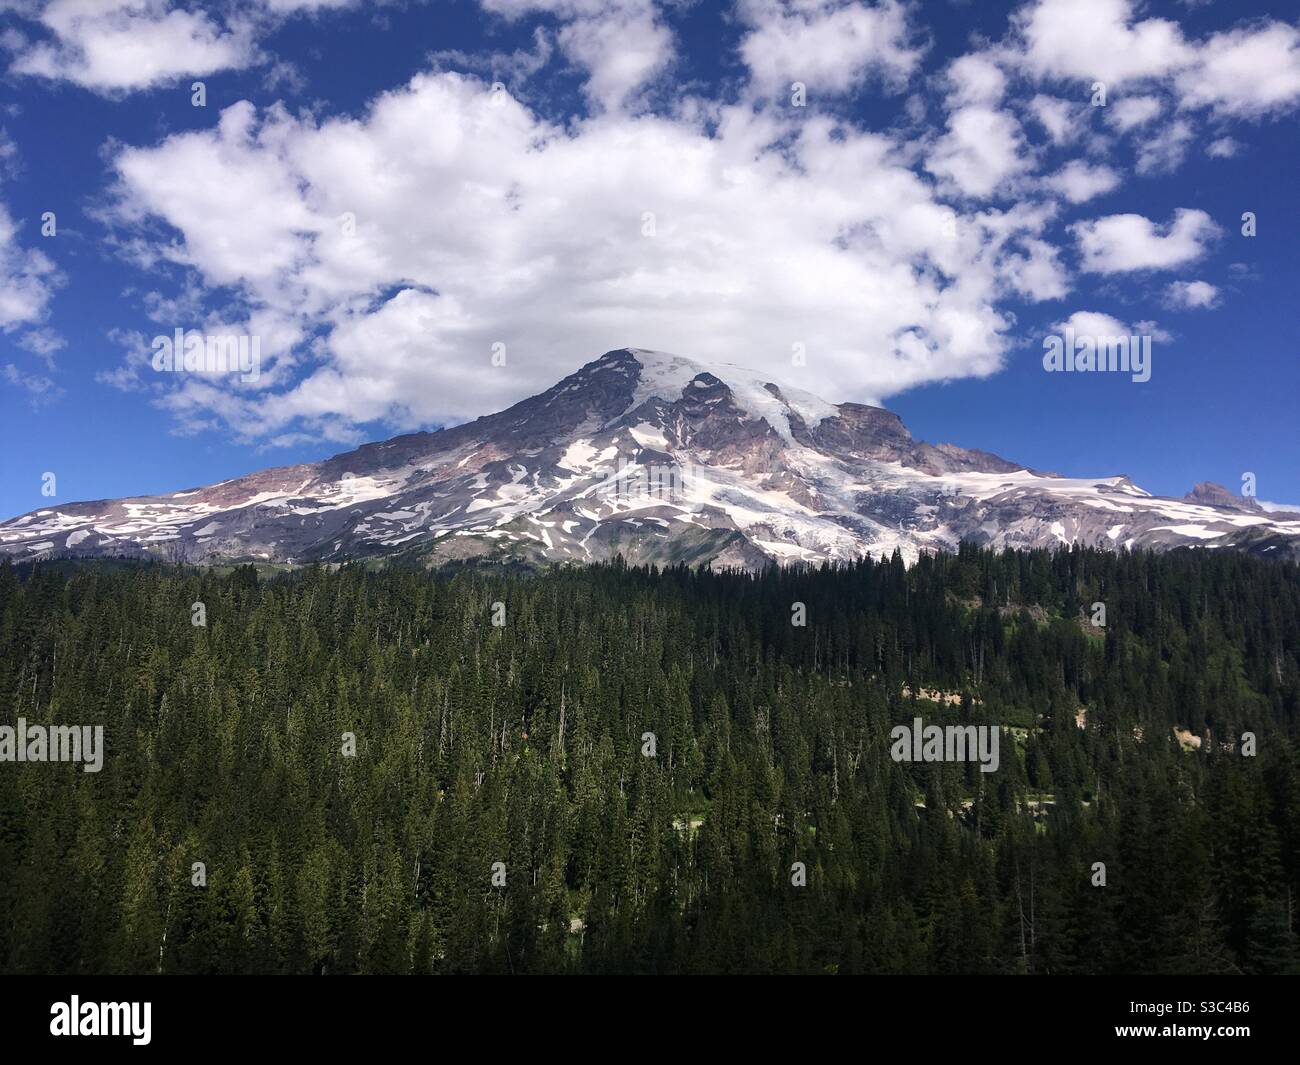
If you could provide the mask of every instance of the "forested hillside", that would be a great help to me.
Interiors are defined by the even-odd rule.
[[[956,555],[754,575],[600,566],[515,575],[483,570],[319,568],[284,575],[99,565],[0,566],[0,722],[103,724],[106,752],[100,773],[72,764],[0,762],[0,966],[6,972],[565,972],[1058,973],[1295,971],[1300,879],[1300,569],[1229,554],[988,553],[966,548]],[[890,758],[890,726],[915,719],[1004,725],[999,770],[984,774],[975,763],[905,764]]]

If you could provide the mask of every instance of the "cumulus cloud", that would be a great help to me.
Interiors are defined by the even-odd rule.
[[[1162,102],[1158,97],[1147,95],[1138,95],[1121,98],[1107,106],[1107,118],[1110,123],[1122,132],[1144,125],[1159,115],[1163,108]]]
[[[1113,190],[1120,184],[1120,175],[1106,165],[1093,165],[1081,160],[1072,160],[1054,174],[1044,180],[1045,185],[1062,195],[1071,203],[1081,203]]]
[[[1167,341],[1172,339],[1172,335],[1158,326],[1154,321],[1141,321],[1127,323],[1108,314],[1092,311],[1076,311],[1067,318],[1053,324],[1050,328],[1057,333],[1063,333],[1069,328],[1077,337],[1093,337],[1150,336],[1157,341]]]
[[[1191,122],[1180,118],[1163,126],[1158,134],[1140,140],[1137,145],[1136,171],[1142,175],[1160,174],[1172,172],[1180,166],[1194,137],[1194,131]]]
[[[1045,81],[1103,82],[1111,91],[1133,84],[1161,84],[1174,91],[1183,110],[1209,109],[1220,116],[1257,117],[1292,107],[1300,100],[1300,29],[1276,20],[1261,20],[1198,40],[1187,38],[1178,23],[1162,18],[1138,18],[1139,5],[1130,0],[1033,0],[1014,15],[1015,33],[1003,53],[1034,78]],[[1148,121],[1150,104],[1122,103],[1115,118],[1122,128]]]
[[[4,205],[0,203],[0,331],[8,333],[20,327],[37,324],[44,320],[53,291],[61,282],[62,278],[54,263],[39,249],[23,246],[19,240],[18,227]]]
[[[203,5],[173,0],[11,0],[0,7],[25,20],[28,33],[11,28],[0,41],[0,47],[11,53],[10,74],[67,82],[110,97],[172,85],[183,79],[246,69],[274,59],[261,49],[259,41],[292,16],[311,17],[358,6],[361,0],[228,0],[224,3]],[[291,64],[271,61],[270,82],[278,85],[297,76]]]
[[[1205,281],[1196,280],[1194,281],[1176,281],[1171,283],[1166,290],[1166,300],[1169,306],[1180,309],[1197,309],[1213,307],[1218,302],[1219,292],[1216,287]]]
[[[1002,265],[1002,271],[1013,291],[1031,301],[1043,301],[1062,298],[1069,292],[1069,279],[1060,261],[1058,248],[1046,241],[1027,236],[1019,242],[1024,252],[1011,252],[1006,256]]]
[[[1037,77],[1048,79],[1099,81],[1115,86],[1134,79],[1161,77],[1187,66],[1193,55],[1177,23],[1163,19],[1134,20],[1130,0],[1037,0],[1019,11],[1014,19],[1023,42],[1022,63]]]
[[[555,17],[562,23],[557,42],[567,58],[588,73],[584,91],[593,105],[605,109],[619,109],[668,66],[674,55],[673,35],[659,16],[654,0],[481,0],[483,8],[511,19],[541,12]]]
[[[746,363],[836,399],[880,400],[916,384],[995,372],[1015,337],[1017,302],[1066,299],[1073,280],[1062,262],[1059,212],[1120,188],[1125,156],[1140,175],[1166,172],[1180,165],[1202,124],[1213,123],[1211,155],[1228,156],[1230,122],[1271,116],[1293,105],[1294,28],[1264,19],[1199,39],[1127,0],[1030,0],[1014,14],[1005,37],[927,71],[922,7],[893,0],[738,0],[723,49],[740,65],[713,96],[695,84],[667,92],[669,75],[691,71],[674,32],[675,7],[650,0],[477,0],[481,9],[532,33],[532,45],[510,54],[434,51],[430,69],[351,114],[234,104],[211,127],[112,150],[114,244],[138,264],[175,266],[173,290],[157,274],[137,293],[157,326],[254,333],[262,340],[262,374],[255,384],[150,374],[146,335],[121,330],[124,361],[99,379],[155,396],[190,432],[219,424],[275,444],[315,435],[352,442],[371,420],[406,428],[472,417],[536,392],[607,348],[630,344]],[[264,62],[262,31],[295,14],[323,14],[346,0],[232,0],[228,7],[181,7],[172,0],[31,0],[41,37],[17,43],[17,64],[112,95],[188,73]],[[1180,209],[1163,225],[1137,214],[1114,214],[1069,226],[1084,275],[1179,268],[1200,258],[1219,230],[1203,211]],[[0,294],[17,329],[39,328],[54,280],[51,265],[0,239],[0,269],[20,280]],[[586,104],[559,118],[528,106],[545,82],[520,83],[563,67],[580,75]],[[868,90],[892,95],[898,126],[839,117],[833,98]],[[141,31],[135,70],[104,50],[125,21]],[[1162,291],[1170,306],[1193,306],[1206,282],[1180,282]],[[1086,86],[1107,82],[1109,106],[1089,107]],[[809,108],[786,106],[794,81],[807,85]],[[808,367],[791,367],[791,345],[806,347]],[[505,344],[506,366],[491,365],[495,344]]]
[[[999,102],[1005,94],[1007,83],[1006,76],[998,65],[988,57],[974,52],[955,60],[948,69],[948,79],[951,85],[950,102],[956,106],[975,104],[993,105]]]
[[[1052,143],[1059,146],[1075,140],[1083,128],[1087,109],[1085,105],[1059,98],[1038,93],[1029,101],[1029,110],[1031,114],[1047,133]]]
[[[40,250],[26,245],[20,238],[20,228],[4,204],[0,202],[0,332],[10,337],[16,346],[33,354],[53,371],[56,353],[66,344],[61,335],[45,324],[54,292],[65,280],[53,261]],[[43,375],[31,374],[12,363],[3,367],[3,378],[8,385],[24,393],[32,407],[41,407],[57,399],[62,393],[53,380]],[[17,167],[17,149],[0,129],[0,154],[5,164],[5,173]]]
[[[605,114],[559,128],[473,78],[439,72],[382,95],[364,115],[320,120],[242,103],[225,110],[216,129],[173,135],[155,146],[126,148],[117,155],[117,223],[140,238],[160,221],[174,229],[154,252],[197,273],[206,287],[227,286],[262,316],[264,371],[257,391],[213,396],[220,383],[185,384],[169,402],[186,417],[201,418],[215,410],[245,433],[283,437],[302,425],[328,429],[381,418],[403,426],[468,418],[531,394],[607,348],[630,344],[744,362],[838,398],[877,399],[921,382],[992,372],[1000,366],[1013,319],[997,305],[1009,294],[1050,299],[1065,292],[1064,276],[1045,231],[1052,211],[1041,207],[961,215],[935,198],[933,186],[905,165],[894,141],[820,116],[738,104],[709,111],[709,124],[678,118]],[[809,367],[795,371],[789,360],[794,343],[805,344]],[[493,344],[506,344],[507,367],[489,363]]]
[[[1085,271],[1103,274],[1173,268],[1195,260],[1204,253],[1208,244],[1221,231],[1208,215],[1200,210],[1181,208],[1176,211],[1172,221],[1163,227],[1138,214],[1119,214],[1079,223],[1071,227],[1082,259],[1082,267]]]
[[[205,76],[222,70],[243,68],[254,62],[255,50],[249,25],[222,26],[205,13],[174,7],[166,0],[52,0],[39,11],[38,20],[49,37],[31,42],[19,50],[9,67],[14,74],[69,81],[88,89],[109,93],[159,86],[186,76]]]
[[[740,44],[740,54],[750,72],[753,88],[767,95],[787,95],[793,82],[805,83],[810,93],[841,94],[855,89],[874,73],[890,84],[900,84],[918,67],[923,49],[912,44],[905,7],[893,0],[872,4],[831,0],[739,0],[736,11],[749,28]]]
[[[1030,169],[1032,164],[1026,152],[1020,126],[1014,116],[981,104],[959,108],[949,116],[947,132],[936,142],[924,165],[929,172],[953,183],[964,195],[980,198],[992,196],[1010,179]]]
[[[1257,117],[1295,105],[1300,99],[1300,31],[1293,26],[1274,22],[1213,35],[1197,51],[1197,62],[1179,74],[1177,84],[1184,107],[1206,106],[1223,115]]]
[[[1029,0],[1012,13],[1007,34],[950,63],[945,73],[950,127],[937,143],[928,168],[968,196],[986,196],[1017,189],[1006,182],[1034,168],[1019,140],[1016,117],[1045,132],[1052,148],[1079,142],[1099,117],[1113,134],[1133,140],[1136,171],[1143,176],[1169,173],[1181,166],[1203,120],[1270,118],[1300,105],[1300,28],[1274,20],[1260,19],[1196,39],[1170,18],[1142,17],[1144,7],[1134,0]],[[1098,156],[1110,153],[1113,139],[1094,131],[1089,146]],[[1157,127],[1156,120],[1170,109],[1175,117]],[[1211,154],[1226,154],[1226,145]]]
[[[1067,318],[1054,323],[1049,327],[1054,331],[1059,333],[1071,328],[1076,334],[1086,336],[1104,336],[1123,335],[1129,332],[1127,325],[1114,317],[1105,313],[1090,311],[1076,311]]]

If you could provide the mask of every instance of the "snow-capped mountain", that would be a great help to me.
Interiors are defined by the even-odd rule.
[[[1202,484],[1182,500],[1152,496],[1123,477],[1067,478],[1037,471],[984,452],[915,441],[896,415],[881,408],[849,403],[837,405],[730,364],[705,364],[658,352],[622,348],[607,353],[537,396],[467,424],[371,444],[318,463],[284,467],[173,494],[50,506],[0,524],[0,551],[18,559],[79,555],[148,555],[199,562],[246,560],[294,563],[412,553],[433,562],[470,558],[585,562],[622,554],[631,560],[758,568],[771,562],[819,562],[899,551],[910,562],[923,550],[953,549],[962,540],[1000,548],[1080,543],[1111,548],[1234,547],[1272,556],[1300,557],[1300,514],[1272,514],[1216,485]]]

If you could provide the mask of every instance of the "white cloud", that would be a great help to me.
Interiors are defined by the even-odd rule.
[[[265,7],[272,12],[285,14],[305,12],[312,13],[329,10],[339,10],[354,6],[360,0],[261,0]]]
[[[58,333],[45,325],[27,331],[18,338],[17,345],[41,358],[49,369],[54,369],[54,354],[66,346],[66,340]]]
[[[1060,145],[1068,143],[1076,139],[1083,127],[1086,112],[1085,105],[1055,97],[1039,94],[1030,99],[1029,108],[1031,113],[1037,121],[1047,132],[1053,144]]]
[[[1212,158],[1231,158],[1238,154],[1241,148],[1241,144],[1231,137],[1225,136],[1211,141],[1206,148],[1206,154]]]
[[[252,67],[273,59],[260,49],[259,41],[291,17],[310,17],[357,6],[360,0],[227,0],[220,4],[200,4],[174,0],[20,0],[0,1],[0,11],[6,8],[31,25],[32,34],[10,28],[0,40],[0,47],[14,54],[9,69],[12,74],[68,82],[108,97],[173,85],[184,80]],[[292,64],[272,61],[269,78],[272,87],[298,76]]]
[[[1075,224],[1070,228],[1077,241],[1084,271],[1098,273],[1116,273],[1150,269],[1167,269],[1193,261],[1203,254],[1208,244],[1219,232],[1219,228],[1204,211],[1180,208],[1169,225],[1162,227],[1138,214],[1114,215]]]
[[[217,129],[172,135],[156,146],[125,149],[116,157],[120,202],[115,215],[126,239],[145,241],[159,219],[174,227],[174,236],[151,244],[153,253],[194,269],[207,287],[228,286],[262,317],[247,330],[276,337],[263,343],[263,378],[256,391],[185,381],[167,402],[191,427],[219,417],[250,435],[290,440],[304,426],[339,437],[354,423],[380,418],[403,427],[475,416],[533,393],[602,351],[627,344],[742,362],[835,398],[875,400],[922,382],[994,372],[1000,365],[1014,319],[997,305],[1010,293],[1041,300],[1065,293],[1065,276],[1045,232],[1052,210],[1039,206],[961,216],[936,199],[932,186],[906,166],[894,141],[811,113],[741,104],[707,109],[709,121],[607,113],[558,128],[475,79],[444,73],[423,76],[379,98],[363,116],[322,120],[242,103],[224,111]],[[806,345],[808,368],[790,366],[793,343]],[[496,342],[507,344],[507,367],[489,365]],[[355,215],[353,235],[338,220]]]
[[[484,9],[514,19],[541,12],[554,16],[564,24],[558,35],[558,43],[567,58],[588,72],[585,90],[590,101],[601,108],[613,110],[624,106],[657,75],[663,72],[675,55],[672,33],[660,18],[653,0],[480,0]]]
[[[1125,132],[1149,122],[1161,113],[1163,105],[1159,97],[1138,95],[1121,98],[1109,104],[1106,109],[1108,119],[1120,132]]]
[[[1090,164],[1082,160],[1072,160],[1059,171],[1044,180],[1044,184],[1075,204],[1084,202],[1119,187],[1120,175],[1108,166]]]
[[[1171,173],[1181,164],[1194,136],[1193,127],[1189,121],[1180,118],[1162,126],[1158,134],[1138,140],[1136,170],[1140,175]]]
[[[8,332],[23,326],[37,324],[44,320],[50,298],[62,279],[53,262],[41,251],[35,248],[25,248],[19,243],[17,226],[5,207],[0,203],[0,331]]]
[[[1153,340],[1162,342],[1172,340],[1172,335],[1158,326],[1154,321],[1141,321],[1126,323],[1108,314],[1092,311],[1076,311],[1067,318],[1054,324],[1049,328],[1058,333],[1064,333],[1068,328],[1078,337],[1094,337],[1151,336]]]
[[[8,384],[25,392],[29,403],[32,407],[38,409],[58,399],[64,393],[53,380],[43,375],[28,374],[12,364],[6,364],[0,371]]]
[[[1062,298],[1069,292],[1068,277],[1060,262],[1058,248],[1045,241],[1034,238],[1024,238],[1019,242],[1025,254],[1009,253],[1002,264],[1002,271],[1013,291],[1031,301],[1042,301]]]
[[[953,112],[949,118],[947,132],[936,142],[924,166],[930,173],[953,182],[964,195],[980,198],[992,196],[1008,180],[1027,171],[1032,165],[1027,155],[1019,124],[1011,114],[984,106],[970,105]]]
[[[1000,102],[1006,91],[1007,79],[1000,67],[988,57],[973,53],[959,58],[949,66],[947,75],[952,87],[950,95],[950,105],[958,107],[973,104],[994,105]]]
[[[1219,117],[1255,118],[1282,113],[1300,104],[1300,28],[1283,22],[1263,19],[1200,39],[1187,38],[1177,22],[1161,18],[1140,18],[1141,5],[1131,0],[1031,0],[1012,17],[1013,31],[998,50],[1004,65],[1015,66],[1038,82],[1104,83],[1112,99],[1106,109],[1108,121],[1122,133],[1147,125],[1163,108],[1151,89],[1164,89],[1173,94],[1177,108],[1187,116],[1206,108]],[[1166,171],[1179,165],[1194,128],[1186,116],[1174,128],[1164,131],[1155,148],[1139,153],[1139,171],[1146,173]],[[1060,117],[1039,113],[1059,143],[1062,138]],[[1117,93],[1130,87],[1146,91],[1116,99]]]
[[[0,180],[6,180],[17,176],[21,169],[21,165],[16,144],[4,128],[0,126]]]
[[[1258,505],[1266,512],[1293,513],[1300,513],[1300,505],[1257,500]]]
[[[256,59],[249,26],[223,27],[203,12],[172,7],[167,0],[52,0],[40,11],[39,20],[52,39],[33,42],[18,53],[11,65],[12,73],[68,81],[98,92],[112,93],[169,84],[184,76],[204,76],[223,70],[245,68]]]
[[[1267,24],[1215,34],[1198,49],[1196,64],[1180,73],[1177,83],[1184,107],[1207,106],[1222,115],[1255,117],[1293,106],[1300,100],[1300,32],[1293,26],[1271,21]]]
[[[44,325],[53,293],[66,280],[51,259],[36,247],[27,247],[19,240],[19,227],[4,204],[0,202],[0,333],[17,335],[12,339],[16,346],[36,355],[52,371],[54,367],[55,355],[66,343],[55,330]],[[4,378],[9,384],[26,392],[30,403],[40,407],[63,393],[50,378],[26,373],[12,363],[3,368]],[[0,159],[5,173],[18,169],[17,147],[0,128]]]
[[[1189,64],[1193,55],[1176,23],[1162,19],[1134,21],[1133,6],[1126,0],[1037,0],[1019,11],[1014,19],[1023,42],[1022,62],[1035,76],[1047,79],[1102,81],[1112,88],[1130,80],[1165,76]]]
[[[807,85],[809,94],[843,94],[860,86],[874,72],[890,84],[900,84],[915,71],[923,51],[912,44],[905,8],[894,0],[884,0],[876,4],[830,0],[739,0],[736,11],[749,30],[740,43],[740,53],[756,90],[767,96],[787,96],[794,81]]]
[[[918,78],[925,40],[912,20],[921,8],[891,0],[738,0],[730,43],[750,80],[726,83],[723,101],[681,87],[668,98],[666,77],[680,68],[667,7],[650,0],[478,0],[484,11],[528,23],[535,48],[507,56],[435,51],[432,70],[348,116],[239,103],[222,112],[216,127],[115,151],[115,240],[139,262],[176,264],[176,290],[137,293],[157,323],[254,332],[264,339],[260,382],[161,380],[149,373],[140,337],[122,333],[127,359],[102,379],[159,396],[188,430],[224,423],[261,440],[355,439],[357,424],[378,419],[403,428],[473,416],[533,393],[606,348],[632,344],[751,364],[835,399],[879,400],[916,384],[996,371],[1016,325],[1008,300],[1062,300],[1072,285],[1051,227],[1062,204],[1080,204],[1120,188],[1119,134],[1131,134],[1137,173],[1165,172],[1179,165],[1210,110],[1216,134],[1234,117],[1256,118],[1289,107],[1294,30],[1268,21],[1198,40],[1126,0],[1032,0],[1015,15],[1008,36]],[[157,24],[243,42],[233,62],[263,62],[254,37],[290,14],[340,7],[331,0],[233,0],[229,8],[176,8],[166,0],[56,0],[47,7],[142,19],[143,40],[178,68],[205,55],[202,48],[177,58]],[[1164,226],[1136,214],[1114,214],[1070,226],[1083,273],[1108,274],[1181,267],[1199,258],[1219,230],[1204,212],[1179,209]],[[161,82],[155,57],[130,76],[75,43],[111,39],[112,24],[58,34],[47,23],[54,73],[107,93]],[[486,81],[503,80],[512,93],[558,54],[582,75],[587,113],[547,121],[521,97],[490,93]],[[828,109],[784,107],[793,81],[805,82],[812,103],[875,83],[913,95],[895,101],[912,125],[869,129]],[[37,274],[24,310],[10,313],[23,329],[42,322],[52,276]],[[1177,282],[1164,295],[1191,307],[1205,282]],[[1109,107],[1087,106],[1091,81],[1108,82]],[[1023,202],[978,210],[969,201],[1014,196]],[[806,345],[808,368],[790,366],[791,344]],[[508,367],[489,364],[495,342],[507,344]],[[485,81],[448,71],[448,66],[472,67]]]
[[[10,39],[10,49],[16,53],[9,69],[16,74],[68,81],[108,96],[173,84],[181,79],[243,69],[270,61],[272,85],[298,77],[293,65],[275,61],[260,48],[263,39],[290,17],[318,15],[357,6],[357,0],[235,0],[219,5],[189,5],[172,0],[35,0],[18,11],[41,30],[41,39],[31,40],[20,34]],[[561,25],[554,38],[567,59],[587,72],[586,93],[594,106],[611,109],[621,107],[668,67],[674,56],[673,37],[653,0],[479,0],[484,10],[512,19],[538,14],[554,17]]]
[[[1154,341],[1167,342],[1173,340],[1173,334],[1163,329],[1153,320],[1139,320],[1132,323],[1130,327],[1131,333],[1135,335],[1150,335]]]
[[[1053,323],[1049,328],[1059,333],[1071,328],[1077,335],[1088,336],[1107,336],[1126,335],[1129,331],[1128,326],[1121,321],[1105,313],[1090,311],[1076,311],[1066,319]]]
[[[480,76],[495,83],[499,82],[512,91],[518,92],[521,87],[549,64],[554,53],[552,37],[542,26],[534,27],[532,48],[518,48],[508,53],[497,51],[467,51],[456,49],[443,49],[431,54],[430,59],[436,69],[449,69]]]
[[[1166,290],[1166,300],[1170,306],[1180,309],[1212,308],[1218,301],[1219,289],[1205,281],[1195,281],[1176,281],[1171,283]]]

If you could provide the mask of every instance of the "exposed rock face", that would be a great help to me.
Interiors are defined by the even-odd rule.
[[[167,495],[52,506],[0,524],[0,551],[19,559],[73,555],[153,555],[199,562],[251,560],[293,563],[413,553],[434,562],[477,557],[534,561],[594,561],[621,553],[632,560],[754,568],[777,562],[818,562],[900,551],[909,562],[924,550],[951,549],[964,540],[995,547],[1038,547],[1080,543],[1108,548],[1235,547],[1271,556],[1300,557],[1300,516],[1288,522],[1214,484],[1200,485],[1183,500],[1153,497],[1122,476],[1073,479],[1042,473],[981,451],[915,441],[895,413],[862,404],[834,404],[737,366],[703,364],[661,353],[621,348],[593,361],[548,390],[495,414],[439,432],[403,435],[316,463],[277,468],[202,488]]]
[[[1221,484],[1206,481],[1197,484],[1183,498],[1188,501],[1226,509],[1259,514],[1265,513],[1254,498],[1233,493]]]

